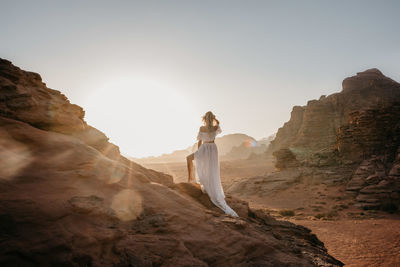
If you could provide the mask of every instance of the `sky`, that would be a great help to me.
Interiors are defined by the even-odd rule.
[[[40,73],[48,87],[59,90],[69,98],[72,103],[82,106],[86,112],[85,118],[88,123],[102,131],[128,156],[141,157],[171,152],[195,144],[203,113],[212,110],[221,123],[222,134],[244,133],[258,139],[274,134],[290,117],[290,111],[294,105],[306,105],[307,101],[340,91],[343,79],[370,68],[378,68],[388,77],[400,82],[400,1],[339,0],[335,1],[254,1],[185,0],[141,1],[38,1],[0,0],[0,57],[7,59],[23,69]]]

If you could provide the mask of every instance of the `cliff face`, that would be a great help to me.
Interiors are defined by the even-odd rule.
[[[121,156],[116,146],[110,143],[104,134],[85,123],[83,109],[71,104],[60,92],[47,88],[38,74],[20,70],[8,61],[0,59],[0,234],[2,241],[0,248],[0,265],[5,266],[157,266],[257,265],[270,266],[294,265],[313,266],[342,266],[341,262],[328,255],[323,245],[308,229],[289,223],[276,221],[260,211],[249,209],[246,202],[227,196],[227,201],[239,214],[241,218],[231,218],[212,205],[207,197],[195,185],[186,183],[174,184],[171,176],[147,169]]]
[[[301,158],[307,157],[309,153],[315,153],[325,151],[339,150],[342,156],[357,161],[363,159],[346,148],[342,140],[347,138],[344,133],[346,127],[355,126],[355,116],[360,116],[359,112],[367,110],[379,112],[383,114],[389,114],[391,109],[397,109],[394,107],[400,103],[400,84],[386,77],[378,69],[371,69],[360,73],[355,76],[347,78],[342,82],[343,88],[342,92],[333,94],[326,97],[322,95],[319,100],[310,100],[305,107],[295,106],[292,111],[290,120],[282,127],[278,130],[276,138],[272,141],[269,151],[275,151],[281,148],[291,148]],[[396,125],[398,122],[396,115],[386,119],[385,128],[379,131],[390,131],[391,125]],[[387,137],[377,132],[375,136],[379,139],[383,139]],[[372,143],[368,145],[377,148],[379,144]],[[371,121],[375,121],[375,118],[370,116]],[[364,157],[368,157],[370,154],[364,154]]]
[[[378,178],[370,179],[367,183],[368,176],[362,176],[356,171],[349,181],[348,191],[354,193],[360,202],[360,206],[367,208],[382,206],[386,201],[393,202],[399,202],[398,192],[400,188],[389,174],[394,166],[400,144],[400,84],[385,76],[378,69],[369,69],[354,76],[344,79],[342,84],[343,88],[341,92],[327,96],[323,96],[318,100],[310,100],[305,107],[293,107],[290,120],[279,129],[276,137],[269,147],[269,152],[273,152],[277,159],[277,165],[286,166],[280,161],[286,161],[285,153],[278,153],[282,149],[289,149],[298,161],[298,165],[323,167],[328,166],[340,166],[354,164],[355,169],[370,166],[369,174],[379,172]],[[382,169],[376,169],[376,160],[382,165]],[[380,189],[375,191],[370,188],[379,185]]]

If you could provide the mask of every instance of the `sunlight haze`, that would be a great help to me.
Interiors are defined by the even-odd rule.
[[[60,91],[85,110],[87,122],[105,133],[127,156],[141,157],[168,153],[194,144],[202,115],[209,110],[213,111],[221,122],[222,134],[243,133],[258,139],[271,135],[289,119],[293,105],[305,105],[309,100],[340,91],[342,79],[370,68],[379,68],[387,77],[400,81],[400,22],[398,15],[400,5],[398,1],[2,1],[0,21],[0,57],[7,59],[23,69],[40,73],[47,86]]]

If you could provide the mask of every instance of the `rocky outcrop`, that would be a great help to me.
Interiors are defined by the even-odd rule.
[[[396,159],[390,167],[385,166],[385,160],[384,156],[379,156],[381,157],[374,156],[367,160],[364,160],[357,169],[348,183],[346,188],[347,192],[355,195],[358,202],[356,205],[364,209],[375,209],[379,208],[391,211],[396,210],[399,202],[400,202],[400,177],[399,173],[400,163],[400,151],[398,151]]]
[[[84,120],[84,110],[80,107],[70,103],[66,96],[60,92],[49,88],[43,83],[40,75],[36,73],[24,71],[13,65],[8,60],[0,59],[0,86],[1,90],[0,101],[0,115],[9,118],[28,123],[33,126],[40,129],[64,134],[73,135],[111,158],[120,157],[119,148],[108,142],[106,135],[94,128],[89,126]]]
[[[337,148],[343,159],[348,160],[352,160],[358,162],[375,155],[381,155],[384,162],[393,162],[397,148],[400,144],[400,102],[388,107],[379,109],[370,109],[355,111],[349,114],[349,122],[338,129],[337,138]]]
[[[300,166],[300,164],[291,150],[286,148],[287,149],[281,149],[273,152],[273,156],[274,156],[276,161],[275,166],[277,169],[281,170],[286,169],[292,167],[296,167]]]
[[[337,166],[338,173],[343,166],[362,164],[355,171],[348,184],[347,191],[355,194],[362,207],[381,207],[387,200],[387,195],[396,195],[400,188],[384,181],[390,180],[388,174],[396,156],[396,152],[400,144],[400,84],[385,76],[378,69],[369,69],[354,76],[344,79],[342,84],[343,88],[341,92],[327,96],[323,96],[318,100],[310,100],[305,107],[294,107],[290,119],[283,127],[278,130],[276,137],[269,147],[269,152],[290,150],[294,156],[303,166],[316,167]],[[288,157],[277,157],[277,166],[287,165]],[[397,198],[389,197],[396,202]]]
[[[318,100],[312,100],[308,102],[306,106],[302,107],[295,106],[292,111],[291,118],[283,127],[278,130],[276,137],[271,143],[269,151],[275,151],[281,148],[291,148],[298,158],[306,159],[312,154],[324,151],[328,151],[332,152],[340,148],[340,155],[355,160],[361,160],[358,156],[354,158],[347,154],[348,150],[344,149],[346,146],[342,140],[345,136],[346,127],[350,127],[351,124],[355,125],[356,117],[361,115],[368,120],[368,115],[373,121],[375,113],[380,113],[381,118],[385,117],[385,122],[381,122],[383,127],[376,134],[378,137],[383,132],[387,133],[392,131],[391,127],[398,124],[398,116],[388,116],[391,110],[397,110],[396,106],[400,103],[400,84],[383,75],[378,69],[371,69],[360,73],[353,77],[347,78],[343,81],[343,88],[342,92],[322,97]],[[380,143],[371,143],[370,146],[378,147]],[[370,109],[370,114],[362,113]],[[371,155],[366,154],[363,156],[367,157]]]
[[[256,140],[252,139],[250,139],[237,146],[232,147],[232,149],[226,154],[220,157],[220,160],[225,160],[227,161],[232,160],[247,159],[252,155],[264,155],[267,149],[267,145],[263,144],[259,144]]]
[[[2,241],[0,247],[0,266],[221,266],[225,265],[234,266],[342,266],[343,264],[329,255],[321,242],[306,228],[286,222],[278,222],[261,211],[251,210],[246,202],[227,196],[227,202],[240,213],[241,218],[232,218],[212,206],[208,198],[194,184],[173,184],[170,176],[145,168],[120,156],[104,135],[84,122],[82,109],[72,104],[60,93],[45,86],[38,75],[20,70],[7,61],[0,60],[0,235]]]

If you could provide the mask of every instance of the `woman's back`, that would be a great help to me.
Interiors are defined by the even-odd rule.
[[[201,128],[200,126],[199,132],[197,138],[197,140],[205,142],[214,141],[217,134],[221,133],[221,129],[219,125],[213,127],[214,130],[210,132],[207,130],[209,130],[208,128],[203,126]]]
[[[189,178],[188,180],[194,180],[199,183],[203,192],[208,194],[212,202],[226,213],[232,216],[238,217],[237,213],[229,207],[225,200],[225,196],[220,179],[220,170],[217,145],[214,142],[216,135],[222,131],[219,125],[219,121],[215,118],[215,115],[210,111],[203,116],[204,126],[200,127],[197,138],[198,142],[198,150],[187,157]],[[193,159],[195,163],[195,177],[192,177]]]

